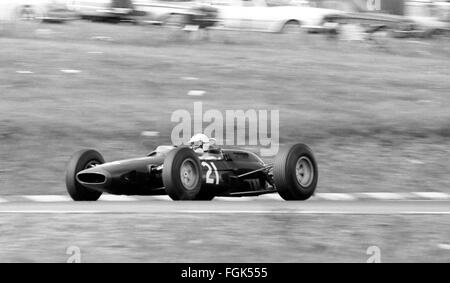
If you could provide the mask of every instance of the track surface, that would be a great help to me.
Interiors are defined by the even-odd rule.
[[[379,215],[402,214],[408,215],[411,214],[433,214],[450,215],[450,201],[341,201],[337,202],[329,201],[284,202],[278,201],[265,200],[245,202],[241,201],[222,201],[218,200],[210,202],[184,202],[154,201],[124,202],[120,201],[114,202],[107,202],[103,201],[86,203],[64,202],[50,202],[46,203],[36,202],[20,202],[2,203],[0,206],[0,213],[54,213],[58,214],[69,213],[94,213],[117,214],[169,214],[173,213],[186,214],[357,214],[370,214]]]
[[[74,248],[81,250],[81,262],[365,262],[371,258],[368,248],[374,246],[381,250],[381,262],[450,262],[450,201],[412,200],[369,200],[347,201],[315,200],[303,202],[288,202],[277,200],[218,199],[210,202],[175,202],[165,199],[140,199],[133,201],[105,199],[97,202],[76,203],[61,197],[49,197],[26,201],[15,201],[11,198],[0,204],[0,262],[70,262],[71,253],[67,249]]]

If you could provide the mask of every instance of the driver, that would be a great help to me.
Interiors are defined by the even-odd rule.
[[[200,153],[208,152],[210,150],[217,148],[216,145],[216,140],[212,138],[210,138],[203,134],[195,134],[189,141],[189,143],[191,147],[195,152]]]

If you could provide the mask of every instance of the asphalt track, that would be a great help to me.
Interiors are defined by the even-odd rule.
[[[385,201],[381,200],[371,201],[320,201],[290,202],[269,200],[249,201],[226,201],[216,200],[207,202],[144,201],[135,202],[123,201],[108,202],[104,201],[79,203],[73,202],[12,202],[0,204],[0,213],[27,214],[88,214],[92,213],[109,214],[229,214],[324,214],[381,215],[450,215],[450,201],[435,201],[413,200],[403,201]]]
[[[0,205],[0,262],[66,262],[71,258],[66,249],[73,246],[81,250],[82,262],[365,262],[372,256],[367,252],[369,247],[376,246],[381,250],[381,262],[450,262],[449,228],[450,200],[365,200],[361,199],[345,200],[327,200],[314,198],[304,202],[288,202],[278,199],[242,198],[220,198],[205,202],[174,202],[165,197],[120,197],[106,195],[96,202],[73,202],[65,195],[51,196],[3,196]]]

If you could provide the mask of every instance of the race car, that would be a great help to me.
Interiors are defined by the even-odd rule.
[[[236,149],[225,149],[218,146],[216,141],[202,134],[196,134],[186,146],[159,146],[146,156],[142,157],[105,163],[103,156],[95,150],[81,150],[73,155],[68,165],[66,175],[66,185],[68,193],[74,201],[97,201],[103,193],[119,195],[167,195],[174,200],[211,200],[217,196],[239,197],[248,196],[255,196],[271,193],[277,193],[285,200],[307,200],[314,194],[318,180],[318,167],[312,151],[307,145],[300,143],[282,148],[275,158],[273,164],[267,164],[256,154],[248,150]]]

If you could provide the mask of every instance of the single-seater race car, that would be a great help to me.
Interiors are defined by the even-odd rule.
[[[82,150],[74,154],[69,162],[66,174],[66,185],[69,195],[76,201],[97,201],[104,192],[119,195],[169,195],[172,200],[211,200],[216,196],[240,197],[245,196],[255,196],[270,193],[278,193],[284,200],[306,200],[314,194],[318,180],[318,170],[315,158],[310,148],[304,144],[299,143],[282,148],[275,158],[273,164],[267,164],[257,155],[251,151],[236,149],[224,149],[217,146],[214,139],[210,139],[202,134],[197,134],[191,140],[189,146],[160,146],[145,157],[109,162],[105,163],[104,159],[100,153],[94,150]]]

